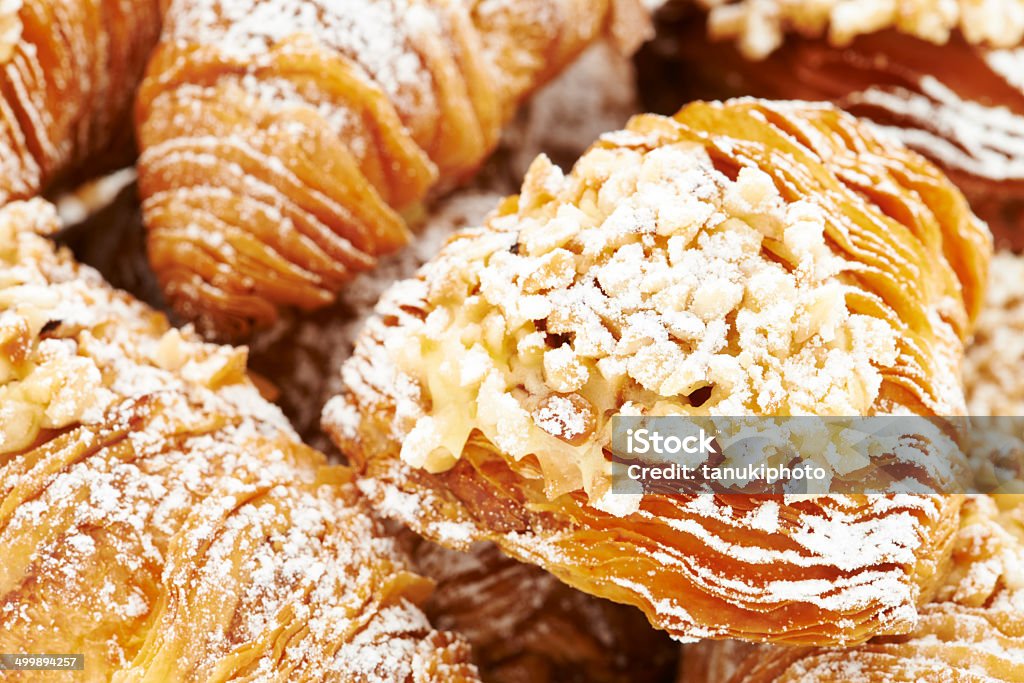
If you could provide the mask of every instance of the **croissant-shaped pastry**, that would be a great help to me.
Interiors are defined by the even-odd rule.
[[[681,86],[659,90],[670,112],[689,99],[714,98],[748,95],[773,99],[829,100],[852,114],[873,120],[910,147],[936,162],[966,196],[974,212],[989,224],[999,246],[1024,251],[1024,135],[1024,90],[1018,77],[1024,70],[1024,50],[991,50],[971,44],[958,32],[939,45],[892,30],[861,35],[840,49],[825,39],[790,38],[769,56],[756,62],[746,58],[740,46],[710,40],[703,15],[666,21],[664,32],[679,39],[663,42],[658,57],[649,64]]]
[[[507,199],[482,228],[459,233],[413,279],[398,283],[384,298],[341,373],[347,389],[325,406],[324,425],[341,450],[362,469],[361,486],[382,511],[435,541],[458,548],[471,540],[492,540],[511,556],[537,564],[586,592],[640,607],[654,624],[681,638],[730,637],[803,643],[856,643],[879,633],[905,633],[942,572],[960,503],[959,496],[825,496],[799,502],[785,497],[622,495],[610,490],[609,423],[610,415],[963,414],[964,399],[957,375],[963,342],[980,305],[991,238],[956,189],[928,162],[830,106],[738,100],[725,103],[693,103],[673,117],[636,116],[624,131],[603,136],[566,177],[541,156],[528,173],[521,196]]]
[[[732,641],[710,642],[685,647],[680,683],[853,683],[937,681],[994,681],[1016,682],[1024,679],[1024,597],[1024,497],[1020,496],[975,497],[966,503],[954,553],[954,570],[936,602],[923,607],[916,629],[907,636],[878,638],[854,649],[753,646]]]
[[[417,539],[413,542],[412,555],[417,571],[438,583],[424,609],[431,621],[440,628],[460,633],[469,641],[482,678],[491,683],[654,683],[670,679],[679,647],[665,634],[652,629],[640,610],[590,596],[569,587],[541,569],[506,557],[492,544],[476,544],[466,554],[449,550],[430,542]]]
[[[11,653],[79,652],[85,656],[85,680],[142,681],[254,680],[478,681],[464,641],[434,630],[415,605],[429,594],[429,582],[415,575],[393,539],[382,532],[351,484],[349,469],[326,466],[323,455],[300,444],[278,410],[262,399],[246,376],[243,350],[200,343],[191,333],[171,329],[163,316],[110,287],[37,234],[57,227],[52,207],[37,199],[0,208],[0,446],[0,616],[0,651]],[[27,672],[21,680],[38,680],[38,672]]]
[[[410,238],[405,220],[427,196],[464,178],[481,163],[521,99],[556,73],[602,32],[610,31],[628,48],[644,35],[646,15],[636,0],[528,0],[520,2],[410,2],[406,0],[331,2],[189,0],[172,3],[163,36],[141,88],[136,115],[141,149],[139,184],[149,236],[150,259],[173,309],[205,330],[232,337],[274,320],[279,304],[311,309],[328,304],[351,274],[370,268],[378,255],[397,249]]]
[[[133,93],[144,68],[146,56],[157,40],[161,23],[160,0],[17,0],[0,4],[0,156],[3,160],[3,171],[0,175],[0,205],[14,199],[32,197],[61,173],[83,163],[114,141],[128,119]]]
[[[1019,0],[916,0],[912,2],[845,0],[701,0],[701,4],[710,8],[709,27],[717,38],[737,38],[740,47],[749,58],[762,58],[783,43],[786,33],[797,33],[807,36],[826,35],[833,45],[846,45],[857,36],[891,28],[904,34],[937,44],[945,43],[955,31],[971,43],[999,47],[1014,47],[1024,39],[1024,3]]]

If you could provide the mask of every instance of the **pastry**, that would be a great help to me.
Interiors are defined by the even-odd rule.
[[[907,632],[941,576],[957,518],[959,496],[704,496],[626,495],[612,490],[606,453],[610,415],[863,415],[893,413],[951,416],[966,410],[958,375],[963,342],[980,307],[992,239],[958,192],[933,165],[828,105],[739,101],[691,104],[673,117],[639,116],[621,132],[606,134],[565,176],[542,156],[532,165],[520,196],[506,199],[483,227],[459,233],[414,278],[397,284],[384,297],[341,372],[346,389],[325,406],[323,426],[360,471],[360,486],[383,513],[452,548],[487,539],[513,557],[539,565],[583,591],[640,607],[654,624],[680,638],[729,637],[795,643],[855,643],[877,634]]]
[[[610,33],[623,50],[631,50],[646,33],[646,14],[636,0],[543,0],[459,3],[362,0],[344,4],[290,0],[202,0],[172,3],[162,37],[139,92],[136,118],[141,151],[139,185],[149,237],[149,255],[172,308],[207,332],[234,338],[274,321],[278,305],[314,309],[330,303],[345,281],[409,240],[408,220],[416,216],[424,200],[469,176],[496,144],[499,132],[524,97],[554,75],[600,34]]]
[[[490,683],[654,683],[670,678],[679,648],[668,636],[651,628],[643,614],[634,608],[595,598],[573,589],[536,566],[520,563],[505,556],[492,544],[476,544],[466,553],[449,550],[428,541],[415,540],[412,555],[417,571],[438,583],[424,610],[436,627],[459,633],[469,641],[482,678]]]
[[[970,414],[978,416],[1024,416],[1024,381],[1019,370],[1024,362],[1024,256],[998,251],[993,258],[986,301],[978,320],[974,337],[966,352],[964,366],[964,380]]]
[[[91,164],[119,136],[130,113],[131,99],[143,71],[146,56],[158,38],[161,20],[160,0],[16,0],[0,4],[0,156],[4,161],[0,182],[0,205],[13,199],[33,197],[63,173],[87,163]]]
[[[333,305],[311,312],[283,311],[274,326],[253,335],[247,342],[250,368],[272,381],[281,390],[277,402],[305,442],[327,451],[335,448],[320,428],[320,414],[326,401],[338,391],[336,367],[351,355],[354,339],[384,291],[396,281],[412,276],[456,229],[479,225],[502,197],[518,190],[530,162],[542,151],[571,165],[601,132],[620,128],[638,109],[632,60],[619,54],[605,40],[590,47],[572,65],[528,100],[503,132],[499,146],[470,182],[432,203],[413,241],[404,249],[379,259],[373,270],[356,277],[344,288]],[[97,241],[83,234],[80,243]]]
[[[1024,385],[1019,370],[1024,356],[1024,256],[1000,250],[993,257],[985,305],[978,319],[973,340],[966,350],[964,362],[964,381],[972,427],[970,434],[970,460],[977,481],[991,491],[1024,492],[1024,425],[1019,416],[1024,414]]]
[[[328,465],[321,454],[301,444],[279,411],[263,399],[246,375],[244,350],[201,343],[193,333],[170,328],[164,316],[103,283],[96,272],[80,266],[38,234],[56,229],[54,209],[40,200],[13,203],[0,210],[0,537],[5,559],[0,565],[0,651],[10,653],[82,653],[88,680],[140,681],[215,680],[478,681],[464,641],[433,629],[417,605],[429,595],[430,582],[416,575],[394,539],[383,532],[350,482],[350,469]],[[25,672],[20,680],[37,680],[38,672]]]
[[[837,47],[834,41],[824,38],[792,36],[762,59],[750,60],[742,46],[720,39],[713,20],[705,26],[704,16],[667,19],[662,32],[669,36],[645,66],[665,75],[674,70],[677,89],[660,83],[653,92],[666,100],[663,110],[672,111],[686,100],[747,95],[776,99],[829,100],[853,114],[871,119],[910,147],[936,162],[965,194],[974,212],[989,224],[999,246],[1019,250],[1024,248],[1024,92],[1019,76],[1024,70],[1024,49],[994,49],[972,44],[965,31],[954,32],[937,44],[893,29],[869,32]],[[1000,9],[990,6],[994,24],[1001,25],[1008,15]]]
[[[1019,681],[1024,679],[1024,666],[1019,653],[1024,650],[1024,581],[1021,571],[1024,561],[1024,504],[1021,496],[977,497],[966,503],[954,554],[954,571],[936,602],[922,607],[919,624],[907,636],[878,638],[851,650],[827,648],[786,648],[718,642],[685,648],[681,683],[840,683],[942,681]]]
[[[748,656],[768,647],[744,641],[732,640],[705,640],[681,646],[680,665],[676,683],[728,683]]]
[[[457,228],[478,223],[503,195],[490,191],[460,190],[438,201],[412,245],[381,259],[373,271],[353,280],[334,304],[310,313],[284,311],[273,327],[255,334],[248,345],[250,368],[272,382],[281,391],[276,401],[305,441],[326,450],[335,448],[320,428],[320,414],[326,401],[338,391],[338,379],[332,370],[351,355],[355,338],[383,292],[396,281],[412,275]]]
[[[845,46],[858,36],[889,29],[936,44],[945,43],[954,32],[960,33],[969,43],[997,47],[1014,47],[1024,39],[1024,3],[1019,0],[920,0],[913,2],[894,2],[886,0],[719,0],[700,0],[701,4],[710,8],[709,27],[715,38],[736,38],[744,53],[753,58],[764,57],[781,44],[787,32],[809,36],[826,35],[833,45]]]

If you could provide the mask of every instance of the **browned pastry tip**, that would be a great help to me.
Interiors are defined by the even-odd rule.
[[[965,506],[954,550],[954,571],[935,602],[924,606],[913,632],[900,637],[880,637],[853,649],[770,647],[731,642],[711,642],[685,647],[679,683],[852,683],[938,681],[958,681],[1015,682],[1024,679],[1024,663],[1020,655],[1024,648],[1024,581],[1020,570],[1024,563],[1024,497],[1017,495],[971,498]]]
[[[726,40],[715,40],[715,29],[703,15],[692,14],[682,19],[666,19],[659,48],[645,55],[646,67],[668,77],[677,87],[656,87],[651,97],[674,100],[660,105],[675,109],[682,101],[743,95],[776,99],[827,100],[854,114],[874,121],[895,137],[938,164],[966,196],[974,212],[989,224],[999,247],[1024,251],[1024,109],[1024,49],[994,49],[974,44],[957,31],[937,44],[893,28],[872,31],[838,46],[824,38],[790,36],[768,55],[756,61],[746,58],[742,48]]]
[[[433,629],[418,607],[430,593],[430,582],[413,573],[409,559],[375,520],[352,483],[350,469],[328,466],[322,454],[301,444],[277,408],[264,401],[246,375],[244,349],[201,343],[192,332],[172,329],[162,315],[116,290],[39,235],[57,229],[53,208],[40,200],[12,203],[0,210],[0,543],[0,651],[11,653],[81,653],[85,658],[84,681],[274,680],[303,681],[478,681],[465,641]],[[11,680],[39,681],[39,672],[7,673]]]
[[[135,89],[142,75],[148,53],[157,41],[161,23],[160,0],[13,0],[0,6],[0,158],[3,162],[0,178],[0,204],[33,196],[61,175],[97,161],[94,157],[123,136]]]
[[[725,637],[804,644],[857,643],[880,633],[906,633],[946,571],[960,496],[674,496],[618,493],[611,489],[610,416],[615,415],[869,415],[906,412],[944,416],[964,414],[958,366],[983,294],[991,238],[954,186],[930,163],[832,106],[747,100],[691,104],[673,117],[639,116],[623,131],[606,135],[565,175],[541,157],[530,170],[521,195],[504,201],[483,227],[458,233],[415,277],[397,284],[383,299],[341,372],[346,389],[325,407],[324,426],[362,472],[359,484],[381,510],[431,539],[455,547],[483,539],[587,592],[640,607],[654,624],[680,638]],[[914,448],[931,448],[925,436]]]
[[[365,1],[343,4],[289,0],[204,0],[172,3],[163,36],[139,95],[136,116],[141,149],[140,186],[152,262],[173,309],[208,332],[237,337],[275,320],[278,305],[314,309],[328,304],[352,274],[372,268],[378,256],[403,246],[410,237],[404,216],[425,200],[471,174],[495,145],[501,128],[524,97],[563,68],[596,37],[609,32],[629,49],[646,33],[646,15],[635,0],[529,0],[525,2]]]

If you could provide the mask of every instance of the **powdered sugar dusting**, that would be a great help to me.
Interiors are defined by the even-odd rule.
[[[645,34],[646,13],[636,0],[579,3],[570,0],[478,3],[349,0],[342,2],[283,0],[203,0],[171,3],[166,30],[139,100],[140,188],[150,239],[149,251],[170,305],[181,317],[222,338],[239,338],[276,321],[279,306],[314,310],[330,304],[348,281],[409,241],[406,219],[415,215],[425,201],[470,176],[496,146],[501,129],[525,97],[556,74],[605,31],[622,44]],[[230,197],[211,197],[210,189],[231,189]],[[202,254],[194,262],[181,254]]]
[[[433,630],[413,603],[422,600],[428,589],[361,503],[344,470],[327,468],[323,455],[300,444],[278,409],[266,402],[245,374],[245,350],[203,343],[189,330],[172,329],[163,316],[104,284],[94,271],[79,266],[39,235],[55,228],[54,208],[38,200],[0,209],[0,345],[0,542],[10,551],[0,592],[0,650],[84,652],[90,670],[101,677],[159,675],[177,679],[205,678],[218,671],[267,679],[289,671],[291,676],[389,681],[433,674],[448,680],[477,680],[462,641]]]
[[[609,472],[602,451],[608,437],[602,421],[588,430],[586,415],[606,416],[624,403],[658,395],[658,414],[865,414],[872,408],[882,380],[878,367],[896,361],[896,337],[882,320],[849,312],[839,274],[848,267],[824,242],[825,213],[811,201],[784,202],[767,174],[752,168],[741,169],[735,183],[722,175],[700,151],[686,145],[666,145],[644,153],[609,139],[578,162],[569,178],[542,158],[533,167],[518,203],[528,209],[493,217],[486,229],[461,234],[419,273],[423,284],[399,287],[387,294],[378,308],[382,319],[398,318],[402,324],[375,329],[394,353],[394,364],[431,392],[432,416],[413,430],[403,446],[403,458],[432,468],[459,452],[471,429],[478,429],[515,459],[534,453],[550,471],[579,470],[554,487],[561,492],[581,484],[596,502]],[[590,177],[602,179],[589,213],[551,198],[579,197]],[[785,267],[762,257],[764,240],[780,240],[792,261]],[[458,416],[466,403],[477,406],[473,422]],[[696,406],[689,397],[703,389],[709,395]],[[580,448],[564,443],[586,433]],[[419,321],[408,310],[431,311]],[[510,361],[500,357],[511,346],[516,350]],[[461,344],[468,335],[481,343]]]
[[[305,440],[325,449],[329,446],[319,428],[320,413],[330,397],[340,393],[343,384],[338,369],[351,354],[355,339],[384,291],[395,282],[413,276],[417,268],[437,253],[454,231],[482,223],[503,197],[517,189],[528,164],[542,149],[571,164],[601,130],[619,125],[637,110],[631,63],[604,44],[598,44],[585,53],[578,62],[534,97],[505,132],[499,149],[470,185],[437,202],[407,248],[379,260],[373,271],[359,276],[346,286],[336,305],[310,315],[285,314],[273,328],[257,335],[251,344],[251,366],[280,386],[283,408]],[[341,420],[341,412],[333,420]]]
[[[216,44],[226,59],[258,65],[258,59],[288,40],[316,38],[327,47],[351,58],[395,101],[409,103],[432,97],[429,80],[424,80],[420,60],[411,42],[411,35],[424,26],[438,21],[430,7],[401,0],[378,2],[351,0],[341,2],[277,0],[243,1],[221,0],[203,0],[199,2],[176,3],[167,32],[183,43]]]
[[[919,122],[920,126],[886,126],[888,131],[911,147],[920,150],[946,167],[996,181],[1024,178],[1024,118],[1005,107],[993,107],[960,98],[956,93],[931,76],[924,76],[919,80],[920,94],[904,90],[892,91],[871,88],[848,97],[848,104],[882,108],[896,116]],[[1024,71],[1024,52],[1016,59],[1018,71]]]
[[[685,648],[687,683],[726,680],[732,683],[765,683],[780,679],[810,682],[837,678],[851,681],[976,679],[990,681],[1017,681],[1024,672],[1024,623],[1020,567],[1024,558],[1024,500],[1018,495],[970,496],[963,509],[952,555],[952,571],[932,601],[922,607],[914,631],[896,640],[879,639],[851,649],[823,648],[784,649],[727,642]]]
[[[346,390],[328,404],[323,423],[337,443],[368,473],[360,486],[380,510],[441,543],[464,549],[470,540],[490,539],[518,559],[540,564],[583,590],[640,606],[656,624],[680,638],[739,636],[769,641],[850,643],[911,629],[934,574],[914,568],[940,563],[961,501],[941,496],[710,497],[614,496],[607,491],[609,414],[864,414],[905,408],[879,398],[890,369],[910,360],[908,340],[891,320],[851,305],[861,287],[848,274],[861,263],[919,278],[922,265],[836,248],[829,226],[853,205],[875,217],[863,222],[863,237],[892,235],[880,211],[852,197],[867,182],[918,197],[861,156],[844,163],[854,123],[825,106],[739,101],[684,110],[675,119],[640,117],[625,132],[608,134],[566,174],[542,157],[534,163],[519,197],[504,202],[483,227],[459,232],[417,275],[386,292],[342,371]],[[957,290],[919,302],[929,326],[927,345],[913,348],[931,357],[928,381],[913,390],[939,414],[963,410],[956,378],[965,305]],[[782,194],[775,168],[722,160],[762,158],[762,136],[747,138],[759,126],[809,141],[824,171],[842,166],[841,181],[818,193],[810,184],[797,194]],[[888,159],[901,153],[864,127],[862,143]],[[850,201],[821,205],[843,185]],[[981,232],[963,210],[964,231]],[[875,292],[874,302],[906,303]],[[801,177],[798,168],[787,165],[786,179]],[[600,582],[589,569],[600,564]]]

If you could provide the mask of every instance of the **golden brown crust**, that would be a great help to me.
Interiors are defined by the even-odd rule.
[[[605,457],[608,416],[626,409],[642,414],[788,414],[963,413],[963,399],[957,376],[963,342],[980,302],[991,239],[953,186],[925,161],[830,107],[740,100],[688,106],[673,118],[637,117],[624,132],[607,135],[564,178],[541,159],[530,172],[521,197],[507,200],[482,229],[459,234],[413,279],[399,284],[385,297],[342,373],[347,391],[326,406],[324,423],[336,444],[364,470],[360,485],[378,507],[430,538],[456,547],[481,538],[587,592],[641,607],[655,624],[679,637],[732,637],[793,643],[855,643],[879,633],[905,633],[943,575],[961,498],[954,496],[840,496],[801,500],[783,497],[615,495],[609,492]],[[755,335],[742,329],[778,329],[784,340],[778,356]],[[757,304],[761,279],[773,282],[770,306]],[[837,537],[864,540],[854,548],[836,546]],[[708,386],[712,390],[697,403],[689,395]]]
[[[458,3],[393,0],[344,5],[276,0],[208,0],[172,4],[165,33],[141,90],[136,118],[141,147],[140,186],[150,238],[150,255],[173,308],[207,330],[235,336],[274,320],[276,305],[313,309],[328,304],[351,274],[373,267],[376,257],[402,246],[409,239],[403,213],[473,172],[496,143],[500,129],[526,95],[555,74],[601,33],[642,17],[633,0],[590,2],[578,0]]]
[[[244,350],[201,343],[192,332],[172,329],[163,316],[110,287],[36,233],[55,230],[53,207],[37,200],[0,209],[0,406],[0,541],[6,549],[0,572],[0,651],[84,653],[90,679],[175,680],[343,680],[376,681],[478,680],[464,641],[433,629],[416,606],[429,594],[429,582],[412,573],[408,560],[372,518],[344,468],[328,467],[323,454],[301,445],[278,410],[262,399],[246,376]]]
[[[0,181],[0,203],[35,195],[56,176],[86,162],[118,138],[128,119],[129,109],[148,54],[158,38],[161,20],[160,0],[13,0],[0,6],[0,158],[4,159]]]
[[[906,636],[878,638],[851,650],[754,646],[724,642],[685,647],[680,683],[758,683],[797,682],[809,683],[890,681],[910,683],[923,680],[976,681],[1019,681],[1024,675],[1024,665],[1018,655],[1024,647],[1024,585],[1020,572],[1024,555],[1024,507],[1021,496],[974,497],[965,505],[954,553],[954,572],[942,588],[936,602],[924,606],[914,631]]]

